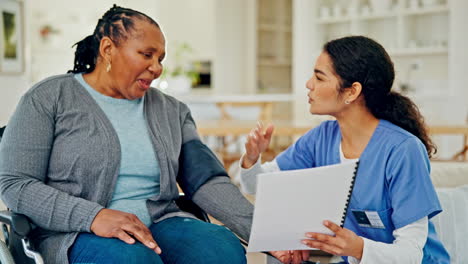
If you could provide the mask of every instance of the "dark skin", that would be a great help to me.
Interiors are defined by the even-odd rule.
[[[157,254],[161,254],[161,250],[154,239],[149,229],[140,221],[136,215],[116,210],[103,208],[96,216],[91,226],[91,231],[98,236],[110,238],[117,238],[128,244],[134,244],[136,240],[140,242],[156,252]]]
[[[102,94],[115,98],[133,100],[143,97],[146,92],[149,88],[149,83],[160,76],[162,72],[162,61],[165,55],[165,40],[163,35],[158,27],[146,21],[136,20],[134,32],[127,32],[128,38],[117,45],[110,38],[106,37],[102,38],[99,49],[99,57],[94,71],[83,76],[87,83],[96,90]],[[91,225],[91,231],[98,236],[110,238],[117,238],[129,244],[134,244],[137,240],[158,254],[161,254],[161,250],[152,235],[148,227],[140,221],[136,215],[116,210],[104,208],[96,215]],[[111,70],[107,71],[108,64],[111,64]]]
[[[103,37],[100,43],[99,54],[95,70],[82,76],[94,89],[103,94],[115,98],[133,100],[143,97],[149,88],[149,83],[160,76],[163,70],[162,61],[165,56],[165,39],[163,34],[158,27],[148,22],[136,19],[135,22],[135,28],[132,32],[127,32],[127,39],[122,39],[118,45],[108,37]],[[111,66],[109,72],[106,71],[109,65]]]

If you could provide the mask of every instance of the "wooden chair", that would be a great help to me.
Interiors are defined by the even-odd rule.
[[[272,121],[273,102],[220,102],[216,103],[216,105],[221,113],[221,119],[224,120],[233,120],[232,116],[227,109],[227,108],[232,107],[230,108],[245,107],[258,107],[260,108],[260,112],[258,116],[257,120],[261,120],[265,122]]]
[[[468,123],[467,125],[445,126],[430,126],[429,129],[430,134],[435,135],[462,135],[463,137],[463,144],[460,151],[453,155],[450,160],[455,161],[468,161]]]

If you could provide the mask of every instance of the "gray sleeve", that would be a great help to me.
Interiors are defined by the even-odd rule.
[[[181,113],[182,133],[183,136],[182,143],[185,143],[194,140],[200,140],[200,138],[197,131],[195,122],[188,107],[183,103],[181,103],[181,107],[182,109]]]
[[[206,212],[214,217],[225,225],[242,239],[248,241],[252,222],[253,212],[253,206],[242,194],[239,190],[230,180],[226,172],[225,176],[217,176],[211,177],[199,187],[192,196],[192,200]],[[200,141],[194,121],[187,106],[183,104],[184,110],[183,129],[183,143],[187,143]],[[197,163],[200,164],[207,165],[206,161]],[[199,169],[203,169],[208,172],[207,166]],[[196,169],[193,165],[190,170],[195,171]],[[191,157],[195,157],[199,159],[200,157],[191,154]],[[213,155],[212,159],[217,159]],[[212,173],[210,175],[216,175]]]
[[[64,232],[77,231],[90,231],[91,224],[95,216],[103,207],[96,203],[73,196],[47,185],[47,174],[49,163],[50,153],[53,146],[55,122],[55,110],[56,104],[52,100],[53,96],[42,91],[34,91],[23,96],[10,120],[0,145],[0,190],[2,199],[7,206],[14,211],[28,216],[36,225],[49,230]]]
[[[248,241],[250,233],[253,215],[253,205],[243,196],[235,185],[231,183],[230,178],[221,176],[219,177],[215,177],[209,180],[197,190],[193,197],[193,201],[206,212],[223,223],[231,230],[244,240]]]

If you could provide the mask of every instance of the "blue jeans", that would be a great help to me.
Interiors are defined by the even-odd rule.
[[[236,236],[230,231],[224,227],[204,222],[196,219],[179,217],[173,217],[157,223],[153,223],[150,228],[154,238],[162,250],[162,254],[158,255],[153,251],[137,241],[135,244],[128,244],[116,238],[104,238],[88,233],[81,233],[77,238],[69,252],[69,264],[116,264],[120,263],[124,264],[141,264],[145,263],[152,264],[186,264],[190,263],[217,264],[223,263],[230,264],[246,263],[245,250]]]

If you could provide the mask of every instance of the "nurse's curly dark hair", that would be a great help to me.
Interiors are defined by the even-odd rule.
[[[95,68],[98,56],[99,56],[99,47],[101,39],[106,36],[110,38],[117,46],[128,37],[128,33],[135,29],[134,26],[135,19],[143,20],[160,28],[157,22],[148,16],[138,11],[126,8],[120,7],[114,4],[112,8],[110,9],[99,19],[93,34],[86,37],[75,44],[76,48],[73,69],[68,71],[70,73],[91,73]]]
[[[395,76],[394,67],[393,63],[385,49],[377,42],[369,38],[362,36],[350,36],[333,40],[325,44],[323,49],[331,58],[334,70],[341,80],[339,91],[340,94],[344,92],[345,88],[349,87],[355,82],[359,82],[362,86],[362,92],[366,106],[375,117],[386,120],[408,131],[420,139],[425,146],[427,152],[430,157],[437,152],[436,147],[429,135],[427,129],[424,119],[415,103],[407,97],[397,92],[391,90]]]

